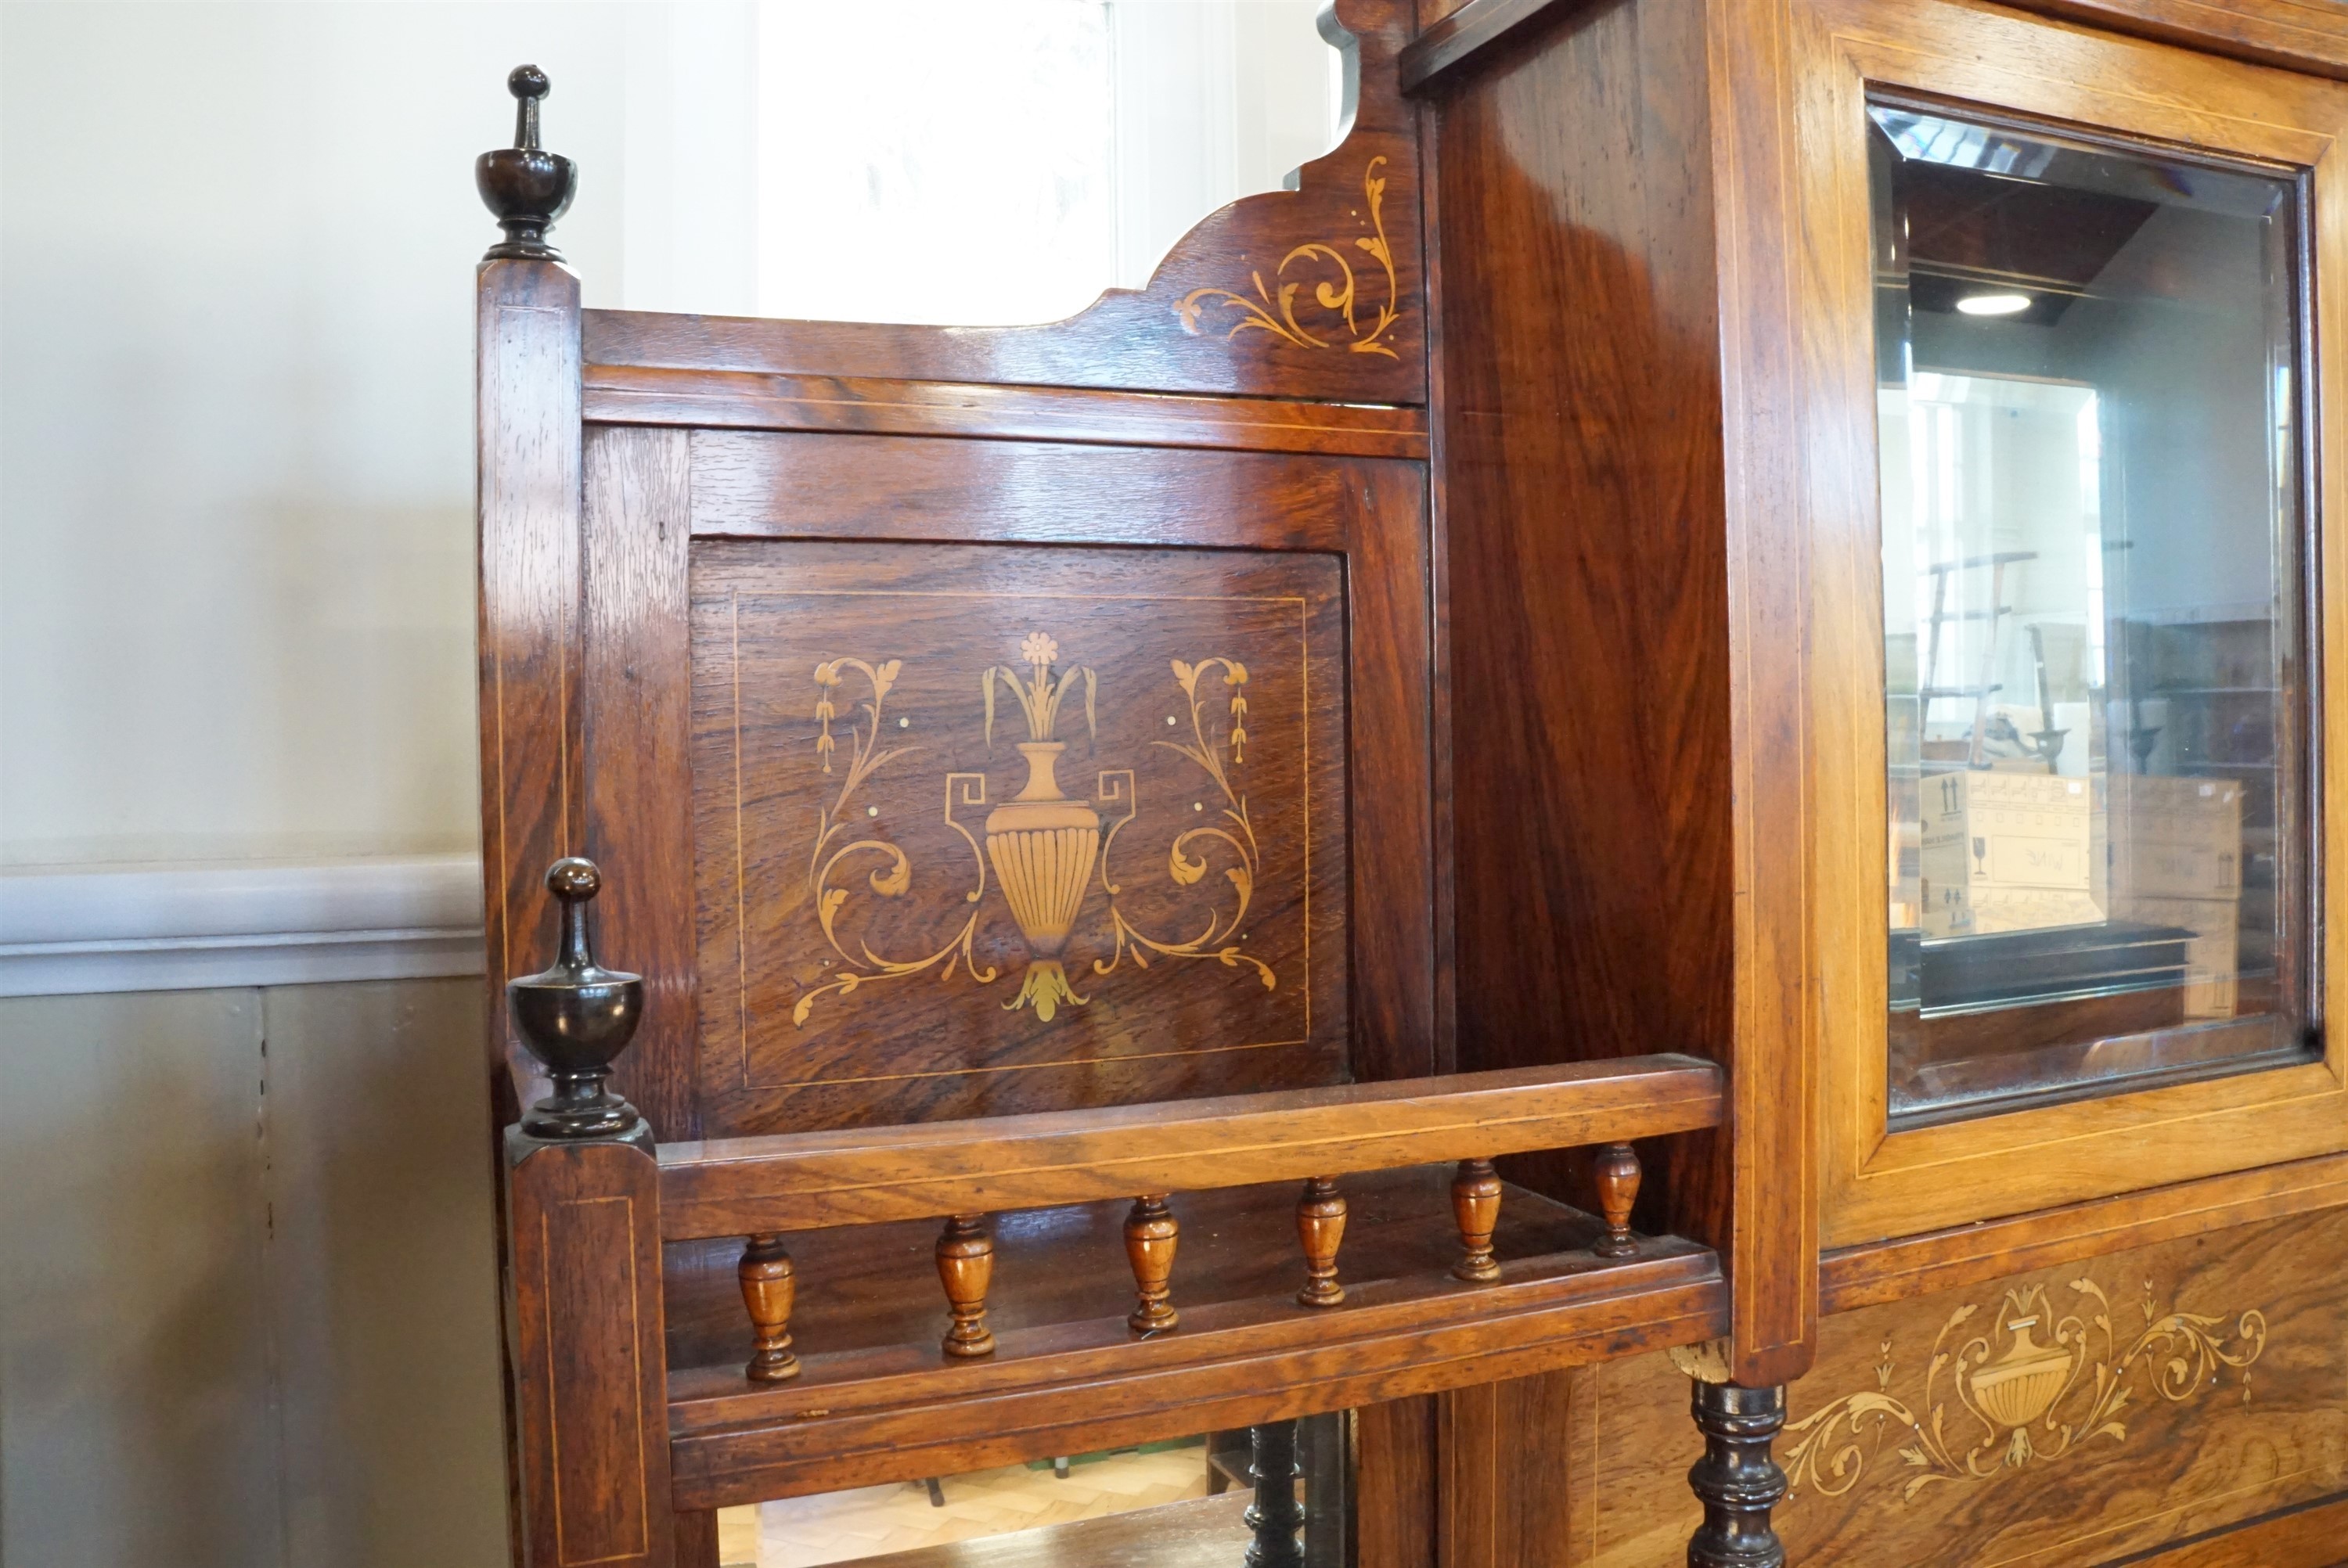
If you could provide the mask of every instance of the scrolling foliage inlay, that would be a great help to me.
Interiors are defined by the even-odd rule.
[[[1049,634],[1037,630],[1021,643],[1030,676],[994,664],[980,675],[987,750],[993,752],[998,684],[1015,700],[1025,719],[1029,739],[1016,745],[1028,769],[1023,789],[985,818],[983,848],[954,812],[988,804],[984,774],[947,773],[942,821],[969,845],[973,865],[968,912],[943,945],[924,957],[890,959],[860,938],[851,951],[835,920],[857,889],[842,866],[861,856],[884,858],[862,878],[872,895],[902,898],[911,886],[913,865],[902,847],[881,838],[852,838],[839,845],[857,788],[891,759],[922,748],[880,748],[887,697],[903,665],[840,656],[816,665],[817,757],[829,774],[838,747],[831,725],[846,717],[850,740],[845,780],[819,816],[809,866],[811,901],[825,940],[848,967],[834,979],[804,991],[793,1009],[794,1025],[804,1025],[819,999],[880,980],[906,979],[942,965],[941,979],[961,970],[978,985],[992,985],[1001,971],[974,958],[971,948],[988,886],[989,866],[1029,951],[1024,980],[1005,1011],[1032,1005],[1042,1022],[1090,999],[1074,990],[1060,960],[1097,869],[1115,943],[1109,957],[1092,960],[1091,973],[1108,977],[1128,958],[1146,969],[1152,953],[1163,958],[1215,958],[1228,968],[1251,967],[1267,990],[1278,989],[1274,968],[1243,950],[1245,920],[1262,858],[1245,794],[1233,784],[1231,772],[1244,765],[1247,669],[1226,656],[1169,663],[1189,708],[1189,740],[1151,743],[1196,763],[1220,794],[1220,822],[1177,834],[1167,855],[1167,874],[1175,885],[1197,885],[1210,870],[1208,852],[1220,844],[1232,858],[1223,874],[1236,892],[1231,908],[1210,908],[1204,930],[1188,940],[1149,936],[1118,906],[1109,859],[1115,837],[1139,812],[1133,769],[1101,770],[1097,804],[1123,813],[1111,822],[1094,804],[1068,798],[1056,775],[1066,744],[1056,738],[1060,709],[1072,683],[1082,678],[1086,731],[1097,737],[1097,671],[1086,666],[1054,675],[1060,646]],[[1231,690],[1228,730],[1210,735],[1198,686],[1214,670]],[[868,694],[843,716],[837,700],[846,671],[861,676]]]
[[[1847,1394],[1785,1430],[1780,1444],[1794,1498],[1803,1488],[1838,1497],[1859,1484],[1870,1461],[1890,1444],[1905,1476],[1900,1493],[1904,1502],[1939,1483],[1979,1483],[2042,1461],[2054,1461],[2097,1439],[2127,1442],[2130,1410],[2150,1397],[2182,1404],[2215,1386],[2223,1368],[2238,1371],[2242,1402],[2250,1400],[2250,1368],[2267,1348],[2267,1319],[2254,1308],[2228,1318],[2159,1308],[2149,1279],[2143,1282],[2140,1330],[2129,1337],[2125,1315],[2094,1279],[2083,1275],[2068,1283],[2075,1299],[2053,1302],[2042,1285],[2008,1291],[1986,1327],[1965,1331],[1982,1314],[1971,1302],[1952,1310],[1933,1342],[1919,1398],[1910,1402],[1891,1392],[1897,1368],[1888,1338],[1875,1369],[1877,1389]]]
[[[1255,298],[1225,288],[1203,287],[1186,292],[1174,307],[1187,332],[1197,334],[1208,302],[1241,313],[1223,336],[1228,341],[1247,331],[1262,331],[1299,347],[1325,348],[1338,346],[1331,326],[1308,327],[1296,317],[1297,296],[1309,281],[1313,286],[1313,299],[1321,310],[1340,318],[1349,340],[1344,345],[1350,352],[1399,357],[1386,340],[1400,314],[1400,288],[1381,211],[1387,181],[1377,173],[1387,159],[1383,155],[1369,159],[1363,182],[1371,233],[1354,237],[1354,246],[1384,269],[1385,299],[1371,320],[1361,312],[1358,276],[1344,251],[1329,242],[1307,241],[1292,248],[1275,269],[1276,292],[1267,286],[1260,269],[1251,272]],[[1290,279],[1289,269],[1299,262],[1305,276]],[[1317,268],[1322,275],[1316,280],[1309,275]]]
[[[1347,1035],[1344,580],[1334,557],[1266,552],[713,541],[694,547],[694,764],[702,1067],[705,1132],[842,1125],[1329,1082],[1343,1075]]]

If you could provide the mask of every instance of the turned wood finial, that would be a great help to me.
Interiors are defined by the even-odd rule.
[[[986,1297],[991,1282],[994,1245],[983,1215],[952,1215],[935,1248],[936,1264],[949,1303],[952,1323],[942,1345],[946,1356],[967,1359],[993,1354],[994,1339],[984,1321]]]
[[[1601,1257],[1623,1257],[1635,1255],[1639,1248],[1630,1228],[1630,1218],[1642,1181],[1642,1167],[1634,1150],[1628,1143],[1614,1143],[1604,1146],[1596,1163],[1595,1177],[1607,1233],[1591,1250]]]
[[[1312,1177],[1306,1181],[1297,1209],[1298,1232],[1307,1266],[1307,1282],[1298,1294],[1299,1303],[1309,1307],[1332,1307],[1344,1302],[1344,1291],[1338,1280],[1337,1257],[1347,1214],[1346,1203],[1333,1177]]]
[[[1500,1277],[1500,1269],[1493,1255],[1492,1243],[1503,1187],[1490,1161],[1461,1160],[1450,1189],[1456,1222],[1462,1244],[1462,1255],[1450,1270],[1456,1278],[1471,1283],[1488,1283]]]
[[[610,1138],[633,1129],[641,1119],[632,1104],[603,1088],[613,1062],[630,1042],[641,1018],[644,990],[640,976],[603,968],[595,962],[587,934],[586,907],[600,888],[600,872],[589,860],[571,856],[553,863],[545,881],[561,905],[560,954],[553,967],[509,982],[506,995],[526,1049],[549,1071],[555,1094],[534,1104],[521,1124],[526,1133],[548,1139]]]
[[[522,65],[510,73],[507,85],[518,102],[514,147],[484,153],[476,162],[477,190],[508,237],[487,251],[485,259],[561,260],[560,253],[545,241],[545,233],[569,207],[575,190],[575,168],[571,159],[540,147],[540,105],[551,89],[548,77],[534,65]]]
[[[736,1271],[740,1287],[754,1327],[754,1354],[745,1369],[747,1379],[759,1382],[777,1382],[797,1378],[801,1368],[792,1350],[788,1325],[795,1300],[794,1267],[779,1235],[760,1234],[749,1237]]]
[[[1170,1278],[1179,1236],[1179,1225],[1165,1202],[1165,1194],[1146,1194],[1136,1199],[1123,1227],[1125,1245],[1137,1286],[1138,1303],[1127,1320],[1132,1329],[1142,1334],[1168,1331],[1176,1327],[1179,1317],[1170,1304]]]

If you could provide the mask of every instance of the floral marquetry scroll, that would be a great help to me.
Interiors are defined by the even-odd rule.
[[[2348,1491],[2348,1315],[2337,1262],[2348,1239],[2348,1208],[2240,1226],[1824,1316],[1816,1368],[1787,1389],[1788,1419],[1775,1446],[1792,1489],[1772,1516],[1791,1563],[1825,1568],[1906,1563],[2063,1568],[2129,1562],[2168,1543]],[[1680,1479],[1703,1449],[1688,1424],[1689,1378],[1660,1353],[1591,1368],[1566,1475],[1573,1536],[1558,1561],[1567,1568],[1682,1568],[1700,1512]]]
[[[1837,1496],[1866,1480],[1871,1464],[1892,1468],[1905,1501],[1935,1485],[1988,1481],[2039,1461],[2054,1461],[2097,1440],[2126,1443],[2136,1409],[2153,1398],[2175,1404],[2214,1395],[2222,1375],[2231,1373],[2241,1402],[2251,1399],[2250,1367],[2267,1348],[2268,1325],[2256,1307],[2221,1316],[2162,1309],[2148,1278],[2135,1307],[2117,1306],[2089,1273],[2069,1280],[2060,1303],[2038,1284],[2007,1291],[1993,1312],[1967,1301],[1951,1312],[1931,1346],[1918,1396],[1905,1400],[1893,1391],[1900,1368],[1890,1338],[1874,1370],[1876,1388],[1847,1394],[1787,1429],[1785,1466],[1797,1494],[1806,1487]]]
[[[1251,272],[1251,294],[1212,286],[1195,289],[1179,298],[1175,310],[1186,329],[1197,333],[1210,309],[1235,313],[1222,334],[1228,339],[1256,331],[1301,348],[1344,347],[1348,352],[1398,357],[1387,339],[1401,315],[1402,299],[1383,210],[1386,181],[1379,172],[1388,159],[1371,158],[1363,181],[1364,209],[1354,216],[1363,231],[1351,238],[1364,262],[1360,272],[1341,244],[1314,240],[1299,243],[1280,260],[1270,285],[1262,268]],[[1364,293],[1364,277],[1372,266],[1383,272],[1383,296],[1374,301]],[[1326,320],[1307,323],[1299,321],[1300,295],[1309,299]]]
[[[742,1126],[823,1126],[1330,1081],[1340,1075],[1345,1037],[1342,632],[1334,563],[1318,557],[809,545],[749,552],[712,544],[694,562],[695,746],[705,1084],[736,1089]]]

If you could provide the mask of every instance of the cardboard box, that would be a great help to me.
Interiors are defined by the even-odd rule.
[[[1921,781],[1919,862],[1922,933],[1934,938],[2099,921],[2104,917],[2094,795],[2087,780],[2037,774],[1961,771],[1929,776]]]
[[[2187,944],[2183,1013],[2188,1020],[2233,1018],[2237,1013],[2240,909],[2238,900],[2230,898],[2197,899],[2129,897],[2116,899],[2112,917],[2189,929],[2196,934]]]
[[[2110,845],[2108,890],[2111,900],[2238,898],[2240,893],[2242,785],[2233,781],[2152,775],[2114,774],[2106,781],[2104,808]]]

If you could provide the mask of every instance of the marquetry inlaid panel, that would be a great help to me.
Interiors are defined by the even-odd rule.
[[[2068,1568],[2104,1563],[2348,1488],[2348,1300],[2337,1267],[2348,1246],[2348,1211],[2335,1211],[2126,1252],[1825,1318],[1816,1368],[1789,1389],[1789,1421],[1776,1448],[1794,1491],[1776,1516],[1790,1562],[1820,1567],[1906,1562]],[[1570,1441],[1573,1502],[1570,1550],[1556,1561],[1581,1568],[1679,1568],[1697,1514],[1684,1479],[1701,1449],[1688,1419],[1688,1382],[1660,1354],[1592,1368],[1586,1408]]]
[[[1340,562],[1334,556],[1224,551],[708,541],[692,558],[693,770],[705,1132],[864,1124],[1331,1081],[1342,1076],[1346,1025],[1344,624]]]

